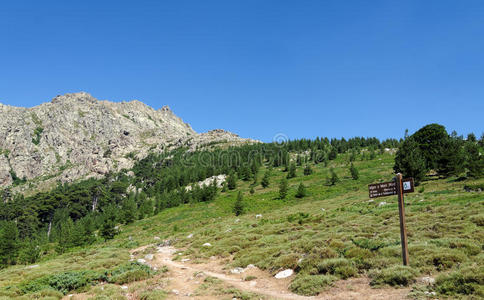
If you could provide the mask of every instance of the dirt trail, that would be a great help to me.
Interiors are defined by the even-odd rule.
[[[154,256],[153,260],[148,262],[153,267],[159,268],[163,266],[167,266],[170,272],[168,275],[170,280],[169,288],[176,291],[170,293],[169,299],[221,299],[216,296],[196,296],[197,289],[204,280],[202,274],[216,278],[242,291],[255,293],[273,299],[319,299],[390,299],[395,300],[400,299],[404,299],[409,292],[409,288],[403,289],[383,288],[385,289],[371,289],[368,278],[356,278],[348,280],[336,282],[333,287],[319,295],[310,297],[297,295],[290,292],[287,287],[288,287],[292,278],[280,279],[276,279],[266,272],[262,271],[257,268],[246,268],[243,273],[237,274],[231,274],[231,272],[223,269],[223,265],[215,260],[200,264],[193,264],[188,261],[180,262],[172,260],[172,256],[178,251],[174,248],[166,245],[166,247],[159,247],[157,252]],[[248,276],[255,276],[256,279],[249,281],[243,280]]]
[[[395,300],[405,299],[411,288],[394,289],[389,287],[380,289],[374,289],[370,287],[368,278],[363,277],[337,281],[327,290],[316,296],[300,296],[289,291],[288,287],[294,275],[284,279],[276,279],[268,273],[255,267],[244,269],[242,273],[234,274],[229,270],[224,269],[224,263],[215,259],[211,259],[207,262],[194,264],[189,260],[174,261],[173,256],[180,251],[170,246],[157,247],[152,260],[147,260],[146,264],[154,268],[160,269],[166,265],[168,272],[162,277],[168,279],[169,284],[164,289],[168,293],[168,299],[185,299],[212,300],[227,299],[227,294],[220,293],[215,286],[210,287],[204,280],[209,277],[217,278],[224,287],[232,286],[241,291],[253,293],[265,299],[324,300],[364,300],[368,299],[375,300],[384,300],[388,299]],[[153,248],[153,245],[147,245],[130,251],[133,257],[143,257],[142,252],[148,248]],[[85,293],[74,295],[76,300],[88,299],[93,296]],[[137,299],[135,295],[126,294],[127,299],[133,300]],[[256,278],[249,281],[243,280],[249,276]],[[72,299],[67,296],[62,299]]]

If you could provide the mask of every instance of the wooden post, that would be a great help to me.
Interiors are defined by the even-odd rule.
[[[409,263],[408,247],[407,240],[407,236],[405,218],[405,211],[404,202],[403,189],[402,174],[398,173],[394,179],[396,184],[397,191],[398,197],[399,217],[400,221],[400,227],[401,239],[402,253],[403,265],[407,266]]]

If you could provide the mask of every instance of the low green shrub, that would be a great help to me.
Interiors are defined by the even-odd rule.
[[[355,276],[357,273],[357,269],[353,265],[352,261],[348,260],[344,258],[334,258],[332,259],[328,259],[323,261],[317,265],[317,269],[320,274],[335,275],[343,279]]]
[[[384,241],[375,239],[372,239],[361,238],[353,240],[352,240],[355,245],[361,248],[362,248],[374,251],[384,247],[388,245],[388,243]]]
[[[215,277],[209,276],[207,276],[204,280],[205,283],[216,284],[218,284],[222,282],[221,280]]]
[[[434,244],[441,247],[447,247],[453,249],[463,250],[466,254],[471,256],[479,254],[481,251],[481,246],[476,242],[472,240],[466,239],[438,239],[434,240],[431,240],[430,243]]]
[[[307,273],[317,274],[318,273],[317,269],[317,265],[321,263],[322,260],[339,257],[338,255],[333,249],[324,247],[316,247],[312,249],[310,254],[305,257],[302,261],[298,263],[298,269],[303,270]]]
[[[34,280],[25,281],[20,284],[20,290],[25,294],[38,292],[44,290],[55,290],[65,294],[70,291],[78,289],[106,279],[105,274],[92,271],[71,271],[43,276]]]
[[[345,252],[344,256],[347,258],[351,258],[361,260],[369,258],[374,256],[372,252],[370,250],[362,248],[356,247],[352,248],[351,248]]]
[[[42,132],[43,134],[44,129],[41,127],[39,126],[35,128],[34,133],[33,132],[34,137],[32,137],[32,143],[36,144],[34,145],[39,145],[41,137]]]
[[[112,271],[108,272],[108,283],[124,284],[149,278],[155,273],[149,266],[135,262],[131,262],[124,265],[118,267]]]
[[[347,247],[347,245],[343,242],[340,240],[334,240],[330,242],[329,247],[334,250],[341,254],[344,253]]]
[[[444,250],[434,253],[427,258],[427,263],[432,264],[436,267],[436,269],[440,271],[445,270],[452,268],[455,264],[460,263],[466,260],[466,256],[460,252],[456,250],[451,250],[449,249],[445,251]]]
[[[59,300],[63,298],[64,294],[58,291],[57,291],[49,289],[47,290],[43,290],[33,294],[30,294],[29,297],[31,299],[36,299],[51,300],[49,299],[55,300]]]
[[[472,266],[446,274],[442,274],[437,277],[435,285],[437,291],[442,294],[449,295],[454,295],[458,294],[467,295],[474,295],[484,297],[484,266],[477,267]]]
[[[294,269],[298,266],[299,255],[298,255],[294,253],[289,253],[291,254],[287,254],[279,256],[274,262],[272,269],[276,270],[281,269]]]
[[[137,269],[139,270],[130,270],[116,276],[110,279],[110,282],[118,284],[124,284],[132,282],[146,279],[150,277],[150,274],[146,272],[143,270]]]
[[[472,191],[484,191],[484,184],[467,184],[464,186],[464,190],[469,192]]]
[[[369,274],[371,280],[370,284],[373,286],[380,286],[386,284],[392,286],[407,286],[410,284],[415,282],[415,278],[419,272],[407,266],[395,266],[387,268],[380,270],[372,270]]]
[[[476,214],[478,215],[474,215],[470,217],[470,221],[477,225],[478,226],[484,226],[484,214]]]
[[[329,275],[298,275],[292,282],[289,287],[291,291],[297,294],[309,296],[313,296],[318,294],[326,287],[332,284],[337,278],[333,276]]]
[[[138,299],[143,300],[161,300],[165,299],[167,295],[165,291],[161,290],[154,290],[150,291],[146,291],[140,294]]]

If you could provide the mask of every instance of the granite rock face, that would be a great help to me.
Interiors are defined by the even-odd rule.
[[[156,110],[136,100],[128,102],[119,102],[99,101],[87,93],[82,92],[57,96],[50,102],[31,108],[16,107],[0,104],[0,187],[6,187],[17,181],[25,179],[30,182],[55,181],[69,182],[80,178],[100,177],[109,172],[132,167],[135,159],[143,158],[151,151],[159,151],[185,146],[192,150],[214,142],[220,142],[236,144],[253,141],[242,139],[234,134],[221,130],[216,130],[200,134],[196,133],[189,124],[185,123],[166,106]]]

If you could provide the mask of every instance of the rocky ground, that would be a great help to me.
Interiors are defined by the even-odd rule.
[[[287,299],[302,300],[307,299],[322,300],[373,299],[377,300],[390,299],[394,300],[405,299],[411,288],[394,289],[389,287],[376,289],[370,287],[368,278],[364,277],[338,281],[333,286],[317,296],[303,296],[292,293],[288,290],[293,274],[279,278],[250,265],[245,268],[239,268],[231,269],[226,267],[226,262],[214,257],[204,262],[193,262],[189,259],[178,256],[179,251],[175,247],[164,245],[159,246],[149,245],[132,250],[131,255],[132,259],[158,270],[166,267],[169,271],[159,279],[161,288],[168,292],[168,299],[193,299],[206,300],[227,298],[227,295],[221,295],[219,291],[234,288],[245,293],[249,293],[257,298],[264,299]],[[119,287],[126,290],[126,299],[139,299],[135,292],[129,285]],[[88,293],[69,295],[63,299],[88,299],[93,296]],[[149,250],[154,250],[151,254]]]

